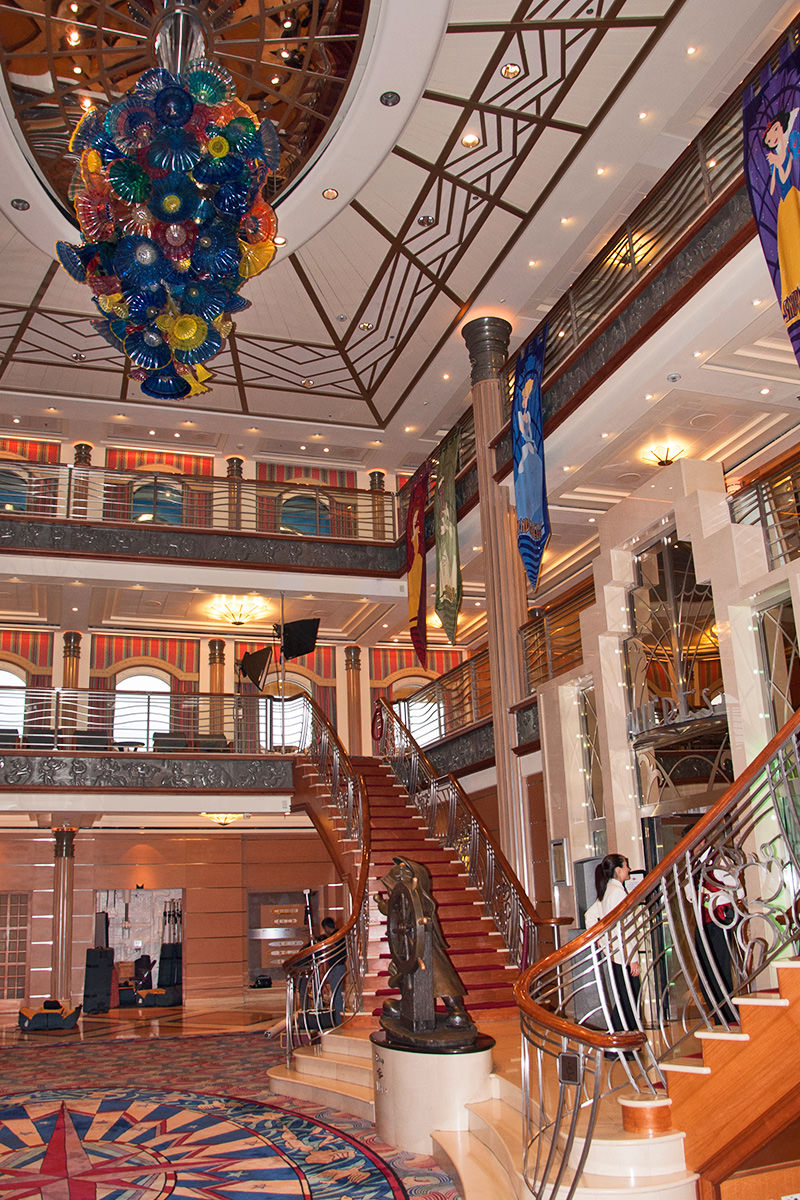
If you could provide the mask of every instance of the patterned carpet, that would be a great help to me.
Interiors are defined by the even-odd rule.
[[[453,1181],[430,1157],[398,1151],[380,1142],[370,1122],[305,1102],[271,1096],[266,1085],[265,1069],[282,1058],[282,1050],[257,1033],[203,1038],[77,1044],[29,1042],[0,1052],[0,1195],[5,1200],[159,1200],[169,1196],[186,1200],[242,1200],[258,1196],[320,1200],[459,1200]]]

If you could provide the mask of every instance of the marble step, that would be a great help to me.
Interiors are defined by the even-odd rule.
[[[267,1071],[270,1089],[275,1095],[310,1101],[374,1121],[374,1098],[372,1086],[367,1087],[334,1079],[301,1074],[293,1069],[282,1066],[274,1066]]]
[[[365,1059],[349,1054],[337,1053],[324,1042],[315,1046],[299,1046],[293,1055],[292,1062],[293,1068],[299,1075],[359,1085],[368,1089],[372,1087],[372,1057]]]

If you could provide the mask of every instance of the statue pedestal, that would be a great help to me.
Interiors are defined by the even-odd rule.
[[[474,1046],[445,1052],[388,1045],[384,1031],[370,1035],[373,1046],[373,1071],[375,1102],[375,1121],[378,1134],[384,1141],[403,1150],[428,1155],[433,1153],[430,1130],[460,1131],[469,1128],[466,1104],[490,1098],[493,1038],[480,1034]]]

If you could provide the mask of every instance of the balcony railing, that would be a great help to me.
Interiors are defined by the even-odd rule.
[[[800,455],[730,497],[731,518],[737,523],[747,525],[759,525],[763,532],[770,569],[774,569],[800,557]]]
[[[323,486],[290,481],[278,482],[177,475],[164,472],[124,472],[78,466],[16,463],[0,472],[0,515],[31,520],[71,520],[109,524],[143,524],[187,529],[283,536],[395,543],[397,536],[395,496],[391,493]]]
[[[593,580],[581,584],[537,611],[534,616],[519,632],[522,640],[528,691],[533,693],[538,685],[580,665],[583,659],[580,623],[580,613],[595,601]]]
[[[393,706],[420,746],[427,746],[462,732],[468,727],[490,719],[492,715],[491,686],[488,650],[483,650],[405,699],[394,702]]]
[[[653,871],[613,911],[570,944],[534,965],[516,985],[523,1030],[523,1072],[526,1094],[525,1179],[536,1200],[570,1200],[579,1183],[603,1095],[628,1087],[649,1096],[662,1096],[669,1072],[687,1058],[691,1068],[698,1030],[728,1031],[739,1022],[737,1004],[748,996],[774,988],[773,965],[796,954],[800,930],[800,764],[800,712]],[[605,1070],[604,1055],[614,1060],[613,1069]]]
[[[232,753],[254,756],[287,752],[308,744],[308,711],[303,695],[286,699],[253,693],[236,695],[185,693],[111,692],[71,689],[0,687],[0,750],[51,751],[98,753],[136,752],[213,754]]]

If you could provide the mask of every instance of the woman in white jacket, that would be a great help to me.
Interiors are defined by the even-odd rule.
[[[640,965],[636,955],[628,955],[619,932],[611,930],[610,937],[612,965],[616,998],[611,1015],[613,1028],[617,1031],[638,1029],[638,1022],[635,1014],[640,988]],[[604,918],[626,898],[627,891],[625,886],[630,876],[629,860],[616,852],[606,855],[598,865],[595,872],[597,903],[593,908],[597,914],[596,919]]]

